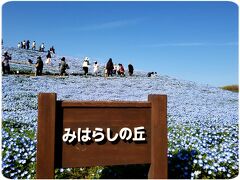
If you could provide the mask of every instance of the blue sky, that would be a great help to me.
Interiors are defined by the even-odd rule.
[[[134,64],[135,69],[147,71],[156,71],[160,74],[167,75],[177,78],[194,81],[200,83],[218,86],[233,84],[238,84],[238,9],[237,5],[231,2],[8,2],[2,6],[3,13],[2,20],[2,35],[5,46],[17,46],[18,42],[29,39],[31,41],[35,40],[39,46],[43,41],[48,48],[53,45],[56,49],[57,54],[62,55],[82,58],[86,56],[93,60],[97,60],[104,63],[111,57],[115,63],[122,63],[126,66],[130,63]]]

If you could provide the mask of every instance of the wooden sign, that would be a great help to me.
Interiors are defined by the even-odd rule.
[[[38,97],[38,121],[37,144],[37,178],[40,179],[46,178],[50,179],[54,177],[55,168],[67,168],[96,166],[138,164],[150,164],[150,168],[148,178],[167,178],[167,123],[166,119],[167,113],[167,97],[164,95],[148,95],[148,102],[139,102],[109,101],[105,102],[97,101],[57,101],[57,95],[54,93],[40,93]]]

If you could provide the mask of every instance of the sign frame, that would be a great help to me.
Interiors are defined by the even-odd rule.
[[[55,168],[80,167],[103,165],[139,164],[147,163],[151,164],[149,169],[148,178],[153,179],[157,178],[160,179],[166,179],[168,176],[168,167],[167,152],[168,148],[167,133],[167,95],[162,95],[150,94],[148,97],[148,101],[139,102],[127,101],[57,101],[57,93],[40,93],[38,96],[38,118],[37,141],[37,152],[36,175],[38,179],[46,179],[44,178],[53,179],[55,176]],[[118,114],[121,112],[125,112],[123,118],[127,119],[129,113],[132,118],[134,116],[130,114],[136,114],[139,112],[144,114],[140,116],[147,116],[140,122],[145,123],[146,127],[145,127],[148,138],[147,144],[137,144],[125,143],[123,146],[132,149],[133,153],[128,156],[124,157],[124,161],[119,160],[116,155],[116,152],[107,160],[101,159],[105,163],[101,164],[97,161],[88,161],[79,163],[65,162],[71,154],[64,160],[64,156],[63,152],[68,152],[69,148],[74,148],[74,145],[67,145],[62,142],[63,127],[66,119],[70,118],[72,123],[74,117],[78,117],[73,113],[81,113],[80,117],[87,116],[87,110],[91,109],[90,114],[95,109],[100,112],[111,113],[112,111]],[[118,147],[106,144],[97,146],[102,148],[107,147],[110,152],[112,147],[118,152]],[[92,144],[88,145],[85,145],[87,150],[91,151],[93,157],[95,152],[89,148]],[[136,120],[134,121],[127,121],[130,126],[136,125]],[[119,151],[123,145],[119,144]],[[135,156],[134,155],[136,151],[140,153]],[[88,117],[94,119],[93,115]],[[102,117],[99,121],[104,121]],[[93,124],[98,121],[93,120]],[[81,122],[81,117],[78,121]],[[81,143],[76,145],[81,146]]]

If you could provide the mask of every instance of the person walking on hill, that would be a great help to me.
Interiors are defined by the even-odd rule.
[[[60,70],[60,74],[61,76],[65,76],[66,74],[66,69],[69,69],[69,67],[67,63],[65,62],[65,58],[64,56],[61,60],[61,63],[59,64]]]
[[[99,63],[98,65],[97,61],[95,61],[93,67],[93,72],[95,76],[97,76],[99,71]]]
[[[29,50],[30,46],[30,42],[31,41],[27,40],[26,45],[26,49]]]
[[[87,58],[86,56],[85,58],[82,65],[84,71],[84,75],[87,76],[88,72],[89,60],[88,56]]]
[[[32,50],[36,50],[36,43],[37,42],[33,41],[32,46]]]
[[[3,74],[10,74],[10,67],[9,60],[11,60],[11,55],[7,54],[9,53],[5,51],[3,55],[2,68]]]
[[[107,63],[106,65],[107,73],[108,78],[111,74],[112,77],[112,73],[114,68],[113,63],[111,58],[110,58]]]
[[[23,49],[26,49],[26,43],[24,39],[23,44]]]
[[[36,71],[35,75],[37,76],[41,76],[42,74],[43,66],[43,62],[40,56],[37,58],[37,61],[35,65],[36,69]]]
[[[48,66],[51,62],[51,54],[49,50],[48,53],[46,56],[47,60],[46,59],[46,63]]]
[[[133,74],[134,69],[132,64],[129,64],[128,66],[128,70],[129,76],[132,76]]]
[[[54,54],[55,54],[55,50],[53,45],[50,49],[50,52]]]
[[[44,49],[45,47],[43,42],[40,47],[40,52],[44,52]]]
[[[19,50],[21,47],[21,43],[17,43],[19,44],[17,46]]]

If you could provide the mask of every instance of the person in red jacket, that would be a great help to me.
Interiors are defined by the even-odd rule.
[[[118,75],[123,76],[125,76],[125,72],[124,68],[122,64],[118,64],[119,68],[118,66],[118,72],[117,70]]]

